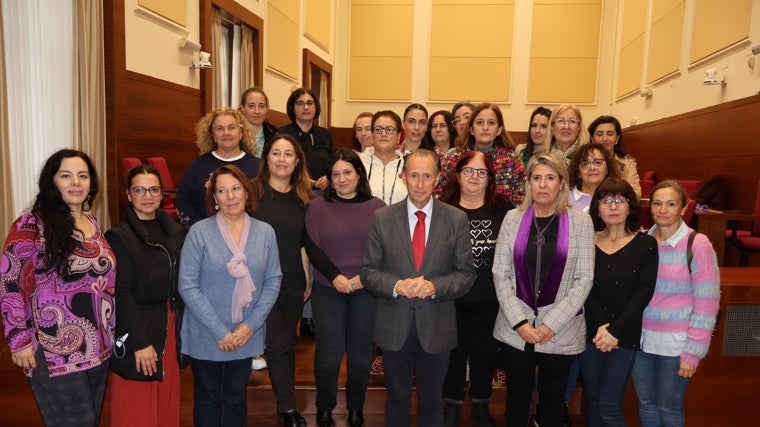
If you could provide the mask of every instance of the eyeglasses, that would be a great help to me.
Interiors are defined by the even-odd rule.
[[[606,160],[595,159],[592,161],[582,161],[580,164],[580,168],[588,170],[589,169],[593,166],[594,169],[600,169],[604,166],[606,165]]]
[[[315,102],[313,101],[297,101],[294,105],[298,108],[302,108],[307,107],[311,108],[315,106]]]
[[[616,198],[608,197],[604,199],[599,202],[601,206],[603,206],[610,207],[613,203],[618,206],[622,205],[623,203],[627,203],[627,199],[619,196],[614,197]]]
[[[397,129],[396,128],[391,126],[387,127],[385,127],[377,126],[373,128],[373,133],[380,135],[384,132],[388,135],[392,135],[396,133]]]
[[[471,114],[466,114],[461,117],[459,117],[455,118],[452,122],[453,125],[456,126],[461,122],[463,121],[466,122],[470,120]]]
[[[489,173],[488,169],[478,169],[469,167],[465,167],[460,171],[467,177],[472,177],[476,174],[478,178],[484,178],[488,177]]]
[[[162,187],[154,186],[148,188],[140,186],[136,186],[130,190],[138,197],[145,197],[148,192],[151,196],[156,197],[162,194]]]
[[[560,118],[556,120],[555,121],[555,125],[556,123],[559,127],[563,127],[566,125],[572,128],[572,127],[576,127],[579,123],[580,122],[576,119],[572,119]]]

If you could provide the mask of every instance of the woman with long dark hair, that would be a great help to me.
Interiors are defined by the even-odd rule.
[[[266,352],[269,376],[275,396],[277,412],[287,427],[305,426],[306,422],[298,410],[295,395],[295,346],[297,338],[296,330],[305,302],[311,294],[311,281],[309,277],[309,262],[306,252],[305,212],[313,198],[312,185],[304,152],[298,142],[291,135],[277,134],[265,145],[259,174],[253,181],[252,216],[272,226],[275,232],[282,274],[282,284],[276,301],[267,319],[266,327]]]
[[[0,263],[0,308],[12,362],[24,370],[44,422],[48,426],[69,425],[93,427],[98,425],[105,393],[109,361],[114,343],[114,321],[115,257],[95,218],[90,212],[99,188],[98,175],[90,158],[80,150],[62,149],[50,156],[43,166],[38,183],[39,191],[31,210],[22,214],[13,224],[6,239]]]

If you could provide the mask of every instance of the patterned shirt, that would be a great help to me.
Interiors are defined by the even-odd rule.
[[[45,269],[42,254],[45,246],[43,225],[33,213],[25,213],[13,223],[5,243],[0,264],[0,311],[4,322],[5,336],[12,353],[31,347],[36,351],[41,345],[51,377],[87,370],[99,365],[110,357],[113,345],[114,325],[115,256],[95,220],[89,213],[85,213],[96,227],[95,233],[91,237],[82,238],[74,234],[77,243],[62,274],[58,273],[55,268]],[[25,370],[26,376],[31,376],[31,370]]]

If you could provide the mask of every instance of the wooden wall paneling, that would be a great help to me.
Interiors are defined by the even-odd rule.
[[[116,112],[119,122],[124,125],[117,134],[118,140],[116,147],[118,165],[122,157],[138,157],[144,161],[147,157],[160,156],[165,157],[175,185],[179,184],[184,171],[191,161],[197,157],[199,152],[195,142],[194,128],[200,117],[201,94],[199,90],[136,73],[127,71],[123,82],[125,102],[122,110]],[[118,203],[120,212],[128,203],[123,196],[123,190],[126,186],[125,175],[126,171],[119,171],[118,176]]]
[[[760,115],[760,94],[632,127],[624,131],[625,150],[637,158],[639,174],[651,169],[657,172],[658,181],[666,179],[698,179],[704,181],[715,175],[722,175],[727,180],[726,208],[751,211],[753,209],[757,183],[760,179],[760,147],[756,142],[756,128],[754,124]]]
[[[118,207],[120,198],[117,191],[120,187],[118,178],[121,161],[117,153],[119,116],[116,112],[123,111],[126,100],[122,83],[125,79],[126,66],[125,47],[125,22],[124,1],[111,0],[103,2],[104,34],[104,57],[106,100],[106,143],[107,171],[100,173],[107,177],[107,190],[110,197],[104,202],[108,204],[110,220],[114,225],[118,220],[120,211]]]

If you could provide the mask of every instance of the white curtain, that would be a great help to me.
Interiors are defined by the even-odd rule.
[[[0,188],[5,189],[11,188],[12,183],[11,174],[10,149],[10,144],[8,136],[8,130],[6,92],[5,62],[0,63]],[[0,206],[0,234],[4,234],[5,230],[8,230],[15,218],[14,214],[12,194],[9,192],[3,192],[4,195],[3,202]],[[0,4],[0,58],[4,57],[4,46],[2,15],[2,4]]]
[[[240,56],[239,61],[240,65],[239,70],[239,76],[240,80],[239,93],[240,93],[255,85],[255,55],[253,43],[253,30],[243,24],[241,34]]]
[[[75,77],[76,63],[74,40],[73,0],[2,0],[4,43],[4,61],[6,74],[7,138],[12,185],[3,188],[12,189],[4,194],[3,203],[13,205],[13,217],[29,209],[37,192],[37,180],[41,167],[49,155],[61,148],[78,147],[74,142]],[[102,176],[106,169],[100,169]]]

